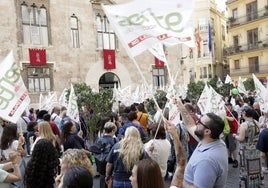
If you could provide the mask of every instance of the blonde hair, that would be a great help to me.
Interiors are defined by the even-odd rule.
[[[93,167],[87,155],[83,150],[79,149],[69,149],[65,151],[62,156],[62,161],[63,161],[67,164],[67,168],[70,168],[76,166],[85,167],[90,173],[94,178],[94,172]]]
[[[140,133],[137,128],[133,127],[135,126],[131,126],[126,129],[126,130],[124,138],[120,141],[120,144],[119,157],[123,158],[122,159],[122,161],[127,171],[131,171],[131,170],[136,162],[139,161],[140,158],[142,153],[144,152],[143,145],[140,135]]]
[[[56,142],[56,137],[53,132],[49,123],[44,121],[43,121],[39,123],[38,126],[39,133],[39,137],[44,138],[48,140],[55,146]]]

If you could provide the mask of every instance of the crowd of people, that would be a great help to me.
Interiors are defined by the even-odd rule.
[[[18,187],[33,188],[37,187],[44,188],[65,187],[93,188],[93,179],[96,175],[100,176],[99,188],[165,188],[164,179],[171,179],[171,188],[180,187],[197,187],[201,188],[226,187],[229,164],[233,164],[231,168],[240,168],[240,185],[247,187],[258,187],[263,184],[263,174],[268,172],[267,164],[268,142],[268,112],[261,111],[258,101],[253,96],[247,97],[231,96],[225,100],[225,113],[217,115],[213,113],[199,114],[197,105],[187,100],[177,100],[176,104],[180,112],[180,122],[176,124],[169,120],[169,109],[164,105],[153,114],[149,114],[146,103],[134,104],[128,107],[121,105],[117,113],[112,112],[110,116],[103,116],[97,124],[98,128],[97,138],[90,147],[86,147],[85,140],[87,132],[85,132],[86,122],[75,122],[66,115],[66,108],[55,107],[51,112],[44,110],[37,111],[30,109],[28,113],[23,113],[16,124],[10,123],[5,120],[1,120],[0,132],[1,142],[0,187]],[[194,135],[188,129],[195,126]],[[254,169],[251,164],[252,160],[255,164]],[[97,169],[92,168],[96,162]],[[230,129],[225,132],[226,125]],[[91,157],[95,155],[95,160]]]

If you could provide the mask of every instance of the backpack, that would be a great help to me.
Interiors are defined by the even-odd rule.
[[[91,146],[90,145],[89,151],[93,153],[94,155],[97,168],[97,170],[101,175],[105,175],[106,167],[106,159],[109,153],[113,146],[117,141],[116,138],[113,138],[113,143],[110,143],[109,140],[105,139],[103,137],[99,139]]]
[[[230,134],[230,128],[229,123],[227,118],[225,116],[224,121],[224,127],[223,134],[226,135]]]

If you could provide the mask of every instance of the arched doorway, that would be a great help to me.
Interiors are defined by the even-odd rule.
[[[114,88],[114,85],[117,89],[120,85],[120,81],[117,75],[111,72],[106,72],[108,73],[105,73],[100,77],[99,82],[99,89],[108,88]]]

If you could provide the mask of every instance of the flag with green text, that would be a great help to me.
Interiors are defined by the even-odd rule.
[[[193,9],[194,0],[154,0],[135,0],[128,3],[115,5],[102,5],[103,10],[108,18],[109,22],[116,33],[119,39],[130,56],[134,57],[149,49],[153,48],[155,44],[160,43],[171,46],[176,44],[183,43],[189,46],[193,47],[195,46],[194,39],[193,28],[188,26],[190,17]]]
[[[16,123],[19,118],[24,111],[28,106],[30,104],[30,100],[27,89],[24,84],[24,83],[20,74],[20,71],[14,59],[13,52],[11,51],[1,63],[0,61],[0,117],[13,123]]]

